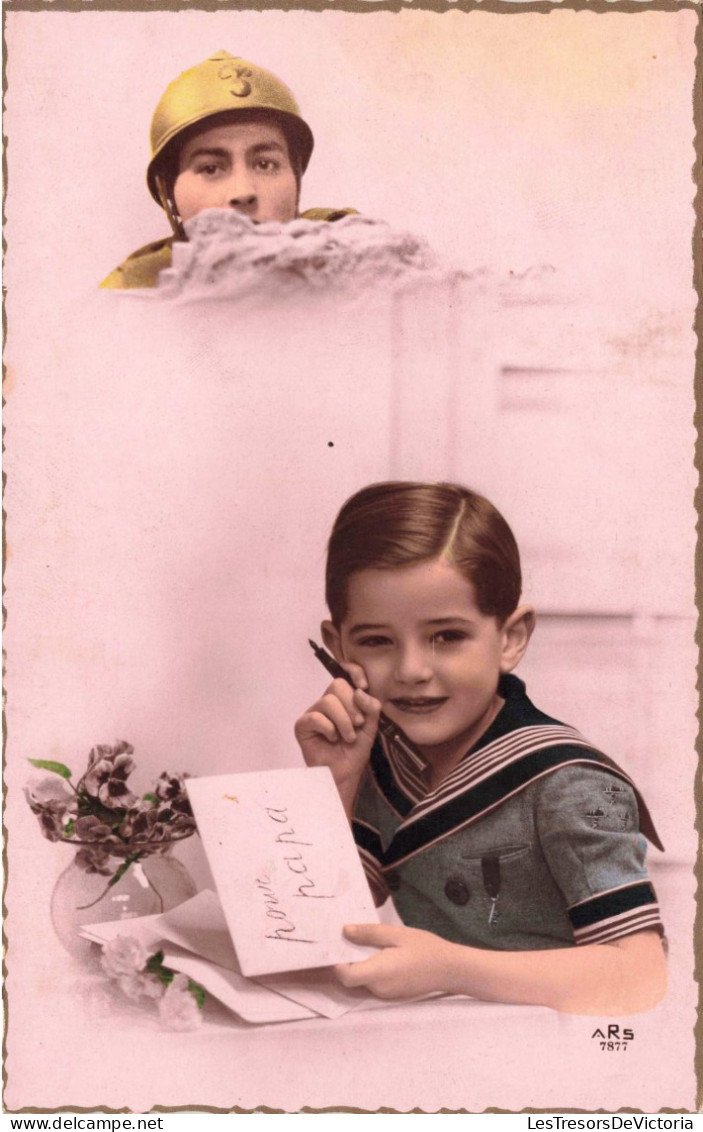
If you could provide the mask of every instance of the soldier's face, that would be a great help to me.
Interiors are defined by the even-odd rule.
[[[269,221],[288,222],[296,217],[298,209],[298,184],[291,164],[286,138],[279,126],[262,120],[218,125],[200,132],[187,141],[179,156],[178,172],[174,186],[174,198],[179,214],[184,221],[207,208],[233,208],[256,222]]]

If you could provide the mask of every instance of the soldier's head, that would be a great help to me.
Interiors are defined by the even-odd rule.
[[[234,208],[258,222],[267,220],[288,221],[297,215],[301,178],[308,164],[313,147],[313,136],[291,92],[277,77],[259,67],[222,51],[177,77],[168,87],[155,110],[151,130],[151,156],[147,177],[151,194],[165,209],[176,235],[183,237],[182,221],[209,207]]]

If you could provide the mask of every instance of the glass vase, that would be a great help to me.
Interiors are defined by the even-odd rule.
[[[111,870],[110,876],[86,871],[73,861],[58,877],[51,899],[51,916],[54,929],[62,945],[75,957],[85,959],[91,954],[92,944],[77,933],[83,924],[117,920],[127,920],[167,911],[195,895],[196,887],[186,868],[167,850],[147,855],[133,863],[114,885],[109,885],[110,879],[124,862],[124,858],[110,857],[108,863]]]

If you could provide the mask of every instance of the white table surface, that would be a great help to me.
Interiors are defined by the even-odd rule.
[[[614,1111],[623,1106],[653,1113],[662,1108],[691,1111],[695,1103],[693,1065],[694,1000],[688,940],[673,939],[671,955],[672,982],[666,1000],[654,1011],[632,1018],[610,1019],[635,1031],[626,1051],[605,1052],[591,1035],[609,1020],[562,1016],[548,1009],[449,999],[359,1011],[333,1021],[323,1019],[258,1027],[239,1022],[215,1003],[207,1004],[201,1029],[180,1034],[163,1030],[153,1010],[124,1002],[101,1009],[101,980],[62,952],[48,929],[28,945],[9,947],[7,1084],[4,1103],[8,1109],[106,1108],[146,1112],[153,1106],[251,1110],[259,1106],[285,1111],[331,1108],[471,1111],[569,1108]],[[676,884],[662,878],[668,904],[674,904]],[[679,882],[688,870],[677,870]]]

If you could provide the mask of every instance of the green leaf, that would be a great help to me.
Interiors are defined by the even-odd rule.
[[[202,1009],[206,998],[206,991],[202,986],[189,979],[188,984],[188,990],[195,997],[198,1007]]]
[[[67,837],[73,836],[75,829],[75,823],[74,819],[70,819],[63,828],[63,835]]]
[[[163,962],[164,954],[163,950],[160,950],[148,958],[146,965],[146,969],[152,973],[157,973]]]
[[[158,804],[159,800],[155,794],[151,793],[147,793],[143,795],[143,800],[153,802],[154,804]]]
[[[68,767],[61,763],[49,760],[31,759],[26,760],[36,768],[46,770],[61,776],[66,779],[70,779],[72,775],[72,771]]]
[[[171,969],[163,965],[164,952],[161,950],[148,958],[146,965],[146,970],[157,977],[166,987],[172,982],[175,976],[175,972]],[[187,986],[188,991],[193,995],[199,1008],[203,1007],[206,997],[206,990],[200,985],[189,978]]]
[[[146,965],[146,970],[157,977],[164,986],[168,986],[173,980],[174,976],[174,972],[170,969],[163,966],[163,962],[164,952],[161,950],[148,958]]]

